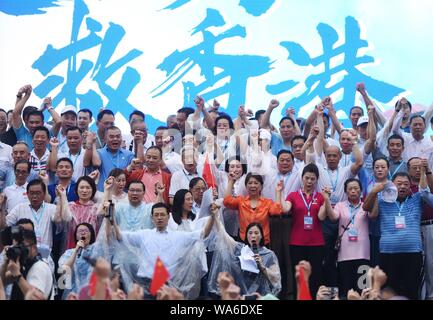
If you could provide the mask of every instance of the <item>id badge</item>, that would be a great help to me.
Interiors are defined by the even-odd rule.
[[[313,217],[308,216],[304,216],[304,230],[312,230],[313,228]]]
[[[396,229],[404,229],[406,228],[405,217],[406,216],[396,216],[395,219],[395,225]]]
[[[358,240],[358,233],[357,229],[356,229],[353,228],[348,230],[348,238],[350,242],[357,242]]]
[[[41,243],[42,237],[41,238],[41,233],[38,231],[35,232],[37,243],[37,244]]]

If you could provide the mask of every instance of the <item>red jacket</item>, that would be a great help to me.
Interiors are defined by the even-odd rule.
[[[169,204],[169,193],[171,177],[171,174],[166,172],[163,170],[161,170],[162,180],[163,185],[164,183],[165,189],[163,197],[166,204]],[[144,169],[133,170],[132,172],[129,172],[125,169],[124,171],[126,176],[127,183],[128,185],[131,181],[138,180],[142,180],[144,173]]]

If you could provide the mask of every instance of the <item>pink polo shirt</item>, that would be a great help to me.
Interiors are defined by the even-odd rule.
[[[365,259],[370,261],[370,251],[368,215],[362,208],[362,203],[356,210],[353,206],[352,209],[355,214],[354,223],[349,226],[354,227],[358,233],[358,239],[355,243],[354,241],[349,241],[349,233],[347,230],[342,237],[341,246],[338,257],[338,262],[352,260]],[[339,234],[342,234],[343,229],[349,222],[351,214],[348,200],[343,202],[338,202],[334,208],[334,212],[339,216]]]
[[[144,170],[144,172],[142,177],[142,181],[145,186],[145,193],[143,199],[145,203],[151,203],[155,202],[157,197],[155,193],[155,184],[158,182],[163,183],[162,180],[162,175],[161,170],[159,170],[155,173],[150,173],[146,167]]]

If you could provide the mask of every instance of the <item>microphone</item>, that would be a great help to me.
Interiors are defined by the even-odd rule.
[[[80,247],[78,250],[78,258],[80,258],[83,248],[84,247]],[[83,235],[80,240],[83,241],[85,240],[85,238]]]
[[[258,255],[259,254],[258,251],[258,247],[256,241],[252,241],[251,246],[252,244],[252,250],[254,254],[254,255]],[[260,271],[260,266],[258,262],[256,262],[257,265]]]

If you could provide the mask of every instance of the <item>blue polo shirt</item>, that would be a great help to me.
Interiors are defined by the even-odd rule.
[[[121,148],[114,154],[108,150],[107,146],[97,150],[101,161],[101,165],[99,168],[100,176],[97,188],[99,191],[103,191],[104,182],[108,177],[110,171],[116,168],[124,169],[131,163],[133,158],[135,157],[134,153],[128,150]]]
[[[291,146],[288,146],[284,145],[283,140],[280,134],[276,133],[277,132],[272,132],[271,135],[271,143],[270,141],[271,146],[271,150],[273,154],[273,155],[277,156],[279,151],[282,150],[286,150],[291,151]]]
[[[28,146],[29,150],[32,150],[34,147],[32,141],[32,136],[28,129],[22,124],[21,125],[18,129],[15,129],[14,127],[14,131],[17,138],[17,141],[21,141],[25,142]]]
[[[430,193],[429,189],[425,189],[410,196],[402,203],[397,201],[392,203],[385,202],[380,195],[378,196],[380,229],[381,234],[380,245],[380,253],[416,253],[422,251],[421,229],[420,226],[422,210],[422,202],[423,198],[431,207],[432,204],[433,194]],[[405,217],[405,228],[399,230],[396,226],[395,217],[400,215]]]

